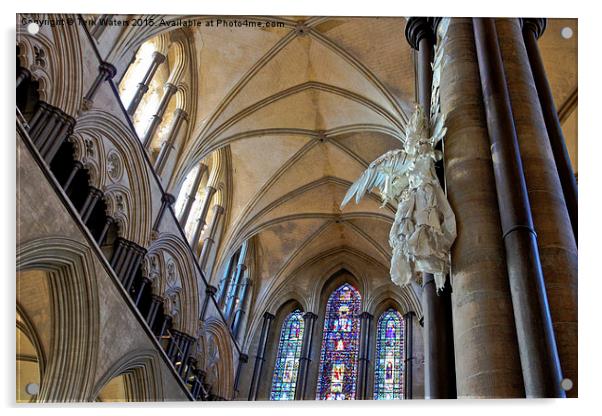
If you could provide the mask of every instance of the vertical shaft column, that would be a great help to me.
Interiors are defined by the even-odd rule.
[[[172,205],[175,201],[175,197],[172,195],[168,193],[164,193],[162,197],[162,204],[156,218],[154,223],[152,229],[154,232],[158,232],[162,219],[162,218],[164,214],[167,209],[168,205]]]
[[[257,400],[257,394],[261,377],[261,373],[263,368],[263,364],[265,360],[265,353],[270,330],[271,324],[275,317],[266,311],[263,316],[263,320],[259,343],[252,376],[249,393],[248,400],[253,401]]]
[[[215,238],[224,209],[221,205],[214,205],[214,216],[212,222],[210,226],[209,235],[204,241],[202,249],[199,260],[199,263],[202,270],[204,270],[214,243],[215,243]]]
[[[546,19],[540,18],[523,19],[522,33],[531,69],[548,135],[549,140],[560,182],[575,238],[577,241],[578,225],[578,194],[576,181],[561,126],[551,89],[546,74],[543,62],[539,50],[537,41],[544,31],[546,26]]]
[[[410,311],[403,315],[404,329],[404,391],[404,399],[412,399],[413,397],[412,387],[413,375],[413,328],[414,312]]]
[[[212,199],[217,189],[211,186],[207,186],[205,196],[202,204],[201,211],[197,219],[197,223],[193,237],[190,244],[194,252],[197,253],[197,249],[200,239],[201,235],[206,224],[208,211],[211,205]]]
[[[239,355],[239,359],[236,372],[233,389],[234,391],[234,398],[237,398],[239,393],[239,389],[240,379],[242,371],[243,366],[248,362],[248,355],[242,353]]]
[[[188,120],[188,115],[186,111],[182,109],[177,108],[174,113],[174,118],[169,132],[168,137],[163,146],[160,152],[155,165],[156,167],[155,169],[158,175],[161,175],[164,168],[168,160],[170,154],[174,147],[175,143],[183,122]]]
[[[106,62],[102,62],[99,66],[99,72],[93,83],[84,98],[83,97],[84,108],[88,109],[91,107],[94,98],[100,86],[103,82],[113,78],[116,73],[116,68],[112,65]]]
[[[369,359],[369,348],[371,336],[370,332],[373,316],[367,312],[363,312],[360,316],[360,335],[359,339],[360,343],[359,348],[358,384],[357,393],[357,399],[364,400],[368,399],[367,394],[368,369]]]
[[[295,400],[306,400],[307,376],[310,362],[311,364],[312,347],[314,328],[317,317],[317,315],[311,312],[307,312],[303,315],[304,323],[304,330],[298,375],[295,393]]]
[[[102,196],[102,191],[94,187],[90,187],[88,195],[83,205],[80,210],[80,216],[83,223],[85,224],[88,220],[94,208]]]
[[[519,149],[499,43],[494,20],[490,19],[474,18],[473,24],[480,75],[489,133],[497,193],[506,257],[524,383],[527,397],[565,397],[559,383],[562,378],[540,262],[536,237],[531,216],[531,212]]]
[[[445,165],[447,195],[455,214],[459,232],[451,251],[453,288],[452,303],[456,365],[457,394],[459,398],[500,398],[525,397],[518,352],[511,297],[507,274],[499,212],[486,118],[484,110],[472,22],[471,18],[451,18],[445,38],[441,40],[446,62],[441,75],[440,97],[442,113],[446,114]]]
[[[422,306],[424,311],[425,355],[425,399],[452,398],[456,397],[453,333],[451,321],[450,294],[450,288],[448,284],[441,294],[437,294],[433,276],[429,274],[423,274]],[[418,103],[424,108],[426,115],[430,113],[432,81],[432,72],[433,50],[435,38],[433,23],[438,20],[431,18],[424,18],[410,17],[406,25],[406,37],[411,46],[417,51],[417,66],[416,70]]]
[[[153,326],[154,326],[158,310],[163,301],[161,297],[157,295],[152,295],[151,300],[151,304],[148,311],[146,318],[146,320],[151,330]]]
[[[238,306],[234,314],[234,317],[232,323],[232,331],[235,337],[238,339],[240,334],[239,332],[245,317],[246,312],[248,307],[248,292],[251,285],[251,278],[245,278],[240,286],[238,297]]]
[[[206,295],[202,306],[199,319],[204,322],[209,303],[212,297],[216,295],[217,289],[216,287],[209,285],[208,285],[205,291]]]
[[[510,98],[534,226],[537,234],[537,241],[546,290],[562,371],[566,377],[573,381],[574,388],[566,394],[571,397],[578,397],[578,318],[577,314],[578,258],[575,229],[576,223],[572,223],[569,210],[570,206],[563,196],[563,186],[555,160],[554,146],[551,146],[552,137],[548,137],[549,129],[546,125],[544,106],[538,93],[541,89],[534,78],[533,67],[529,68],[529,59],[519,19],[496,19],[496,26],[500,40],[500,47],[507,78],[508,90]]]
[[[157,109],[155,113],[152,117],[151,121],[144,135],[143,144],[146,149],[148,149],[152,141],[154,135],[157,129],[161,123],[163,119],[166,110],[171,99],[177,90],[176,86],[170,83],[165,83],[164,94],[162,97]]]
[[[239,282],[241,282],[243,276],[247,268],[246,264],[246,258],[248,250],[248,241],[245,241],[241,246],[240,253],[238,257],[235,275],[230,283],[226,301],[226,307],[224,313],[226,319],[229,319],[234,307],[235,307],[239,292]]]
[[[189,194],[187,195],[185,205],[180,216],[179,221],[181,227],[185,227],[189,217],[191,210],[196,198],[200,184],[204,175],[207,170],[207,165],[200,163],[196,174]]]
[[[147,92],[156,72],[160,65],[165,61],[166,57],[162,54],[156,51],[152,55],[152,60],[150,65],[142,80],[138,85],[135,93],[127,108],[128,115],[133,116],[135,113],[142,99]]]

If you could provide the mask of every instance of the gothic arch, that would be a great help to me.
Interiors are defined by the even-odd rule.
[[[232,397],[234,376],[234,371],[233,356],[229,330],[221,320],[217,319],[208,319],[205,326],[205,330],[207,335],[207,346],[205,368],[207,375],[207,381],[212,387],[213,393],[227,400]]]
[[[157,401],[162,401],[164,398],[160,366],[158,361],[159,357],[156,351],[152,350],[134,351],[125,355],[112,365],[97,382],[90,397],[92,401],[96,399],[104,387],[115,377],[124,376],[126,388],[126,401],[140,402]]]
[[[94,266],[90,261],[92,254],[88,247],[76,241],[59,237],[46,237],[23,243],[17,249],[16,272],[42,271],[46,274],[51,304],[48,313],[50,317],[50,346],[38,400],[44,402],[87,401],[93,386],[94,371],[81,371],[94,368],[97,355],[97,344],[91,341],[99,338],[99,303]]]

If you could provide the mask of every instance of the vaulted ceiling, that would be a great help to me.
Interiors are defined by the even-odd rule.
[[[351,204],[341,211],[340,205],[347,188],[371,161],[386,151],[397,147],[413,105],[415,80],[413,54],[404,36],[406,18],[289,17],[254,19],[284,22],[284,27],[270,29],[197,27],[187,32],[196,50],[198,81],[196,122],[179,166],[189,166],[223,145],[230,144],[233,185],[229,219],[220,251],[221,261],[245,239],[254,236],[257,252],[262,253],[257,272],[260,296],[286,284],[304,284],[287,280],[299,275],[296,271],[328,253],[331,263],[353,252],[386,282],[390,255],[388,232],[394,213],[391,207],[381,208],[376,198],[367,198],[359,205]],[[551,20],[539,44],[559,109],[576,93],[577,20]],[[576,163],[576,105],[566,118],[567,138]],[[567,40],[560,36],[560,30],[567,25],[573,29],[573,37]]]

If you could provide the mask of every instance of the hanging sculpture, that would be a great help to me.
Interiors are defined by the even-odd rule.
[[[390,231],[389,242],[392,249],[392,255],[390,272],[393,282],[400,286],[407,285],[418,272],[433,274],[438,291],[445,285],[445,275],[449,273],[450,266],[449,253],[456,236],[456,226],[455,217],[436,175],[435,162],[442,159],[442,152],[435,148],[446,134],[445,115],[440,111],[439,88],[441,72],[444,62],[443,49],[439,42],[435,47],[430,121],[421,105],[417,106],[407,126],[402,148],[390,151],[373,161],[356,182],[351,186],[342,203],[341,209],[355,196],[356,203],[375,187],[379,189],[383,202],[382,208],[389,202],[398,204],[394,222]],[[445,36],[448,22],[444,20],[440,24],[438,36],[439,40]]]

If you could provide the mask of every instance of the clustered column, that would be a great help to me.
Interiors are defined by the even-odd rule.
[[[404,399],[412,399],[413,397],[412,385],[413,379],[413,328],[414,312],[410,311],[403,315],[404,329],[404,380]]]
[[[473,27],[492,155],[496,188],[506,256],[524,385],[527,397],[564,397],[560,382],[562,377],[550,315],[536,236],[531,215],[531,209],[524,172],[530,169],[543,169],[539,165],[527,166],[536,161],[527,159],[522,163],[517,134],[515,127],[508,88],[510,79],[506,79],[502,53],[494,19],[474,18]],[[508,36],[506,59],[514,60],[519,48]],[[506,26],[503,30],[512,31],[511,27]]]
[[[440,46],[444,48],[445,63],[441,76],[440,98],[442,112],[446,114],[445,165],[447,195],[456,217],[458,235],[451,251],[453,290],[452,303],[456,365],[457,394],[459,398],[477,398],[492,397],[507,398],[524,396],[510,291],[505,260],[506,255],[502,235],[486,117],[483,102],[472,22],[471,18],[452,18]]]
[[[213,209],[214,209],[214,214],[212,222],[210,225],[209,236],[204,240],[199,261],[200,266],[202,270],[204,270],[214,243],[215,243],[215,236],[217,232],[220,222],[222,216],[224,212],[224,208],[220,205],[216,204]]]
[[[186,200],[185,205],[180,216],[179,221],[181,227],[185,227],[188,221],[189,216],[194,203],[203,177],[208,168],[204,163],[200,163],[189,194],[187,196]]]
[[[542,108],[547,107],[541,99],[541,86],[537,85],[533,75],[533,68],[529,66],[529,59],[519,19],[497,19],[496,24],[504,69],[507,74],[507,85],[520,153],[535,232],[548,302],[555,336],[562,369],[564,376],[572,380],[574,386],[568,395],[577,397],[578,362],[577,299],[578,257],[576,239],[576,223],[572,224],[567,202],[564,197],[563,188],[551,141]]]
[[[127,108],[127,112],[130,116],[134,115],[142,99],[147,92],[156,72],[159,67],[166,59],[164,55],[156,51],[152,54],[152,60],[150,65],[141,82],[138,84],[137,89],[132,99]]]
[[[262,329],[261,331],[255,363],[252,377],[250,387],[248,399],[250,401],[256,401],[258,390],[265,357],[266,348],[272,322],[275,317],[271,313],[266,312],[263,317]]]
[[[451,320],[450,295],[449,283],[441,294],[437,293],[433,274],[423,274],[422,305],[424,313],[425,355],[425,399],[456,398],[453,334]],[[430,113],[432,78],[431,62],[433,61],[433,50],[435,38],[435,31],[433,25],[439,21],[433,18],[421,18],[411,17],[406,24],[406,37],[411,46],[417,51],[417,90],[418,102],[424,108],[426,115]]]
[[[188,115],[186,111],[180,108],[177,108],[174,113],[174,118],[167,139],[164,143],[155,164],[155,169],[158,175],[161,175],[164,168],[169,158],[171,152],[174,148],[176,139],[177,139],[179,132],[184,121],[188,121]]]
[[[148,149],[151,143],[155,133],[162,121],[166,110],[171,99],[176,92],[178,88],[173,84],[169,82],[165,84],[164,91],[164,95],[163,95],[156,111],[144,135],[143,142],[144,147]]]
[[[197,248],[199,244],[200,238],[207,221],[207,216],[213,197],[216,192],[216,188],[207,185],[204,199],[202,203],[201,211],[197,219],[197,222],[193,236],[190,244],[193,249],[194,253],[197,253]],[[215,222],[215,215],[214,220]]]
[[[369,348],[371,336],[371,328],[373,316],[367,312],[363,312],[360,316],[359,355],[357,399],[363,400],[367,399],[367,389],[369,357]]]

